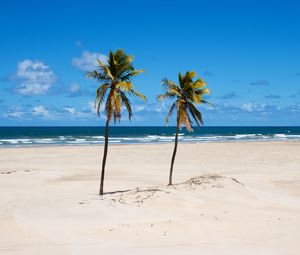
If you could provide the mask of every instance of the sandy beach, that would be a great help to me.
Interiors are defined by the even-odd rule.
[[[179,144],[174,171],[174,187],[166,187],[173,144],[133,145],[114,145],[109,147],[104,190],[108,193],[101,198],[98,196],[100,168],[103,146],[75,146],[12,148],[0,148],[0,254],[15,254],[29,255],[42,254],[107,254],[215,254],[242,255],[255,254],[298,255],[300,250],[300,141],[283,142],[242,142]]]

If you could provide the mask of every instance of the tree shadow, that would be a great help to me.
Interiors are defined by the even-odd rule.
[[[103,196],[106,195],[120,194],[125,193],[130,191],[132,190],[129,189],[125,190],[121,190],[108,192],[104,192]]]
[[[163,191],[162,189],[156,188],[138,188],[138,187],[134,189],[121,190],[108,192],[104,192],[103,196],[104,195],[108,195],[121,194],[129,192],[132,192],[134,194],[145,192],[156,192]]]

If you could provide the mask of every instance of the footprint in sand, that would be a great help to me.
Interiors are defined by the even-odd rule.
[[[32,170],[28,170],[16,171],[18,170],[7,171],[3,170],[5,171],[1,171],[1,174],[6,175],[19,172],[32,172]]]

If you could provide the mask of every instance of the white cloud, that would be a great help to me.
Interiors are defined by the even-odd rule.
[[[162,108],[158,107],[157,107],[153,110],[158,113],[162,113],[163,112]]]
[[[41,61],[34,61],[27,59],[26,60],[19,62],[17,68],[17,74],[13,79],[20,83],[16,88],[16,92],[25,95],[39,95],[47,93],[54,82],[55,82],[56,78],[52,70],[46,64]]]
[[[133,105],[133,107],[132,107],[134,112],[140,112],[145,110],[146,106],[147,105]]]
[[[39,116],[45,119],[51,119],[53,117],[51,113],[43,106],[35,106],[32,110],[32,114],[35,116]]]
[[[89,101],[88,104],[89,108],[91,111],[92,112],[96,113],[97,111],[95,106],[95,102],[93,101]]]
[[[281,110],[280,106],[273,105],[264,103],[256,103],[258,104],[252,103],[244,103],[246,104],[242,104],[240,108],[245,111],[250,112],[272,112],[279,111]]]
[[[63,109],[67,112],[73,115],[77,114],[76,113],[76,109],[72,107],[64,107]]]
[[[241,108],[242,110],[250,112],[255,111],[263,111],[265,109],[266,105],[267,104],[258,104],[250,103],[246,103],[242,105]]]
[[[241,108],[241,109],[249,112],[253,111],[253,104],[251,103],[246,103],[242,105]]]
[[[72,60],[72,65],[78,69],[82,71],[90,71],[97,68],[98,64],[97,59],[98,59],[103,62],[105,62],[107,61],[107,57],[105,55],[98,53],[94,52],[84,51],[80,57],[74,57]]]
[[[20,107],[15,107],[15,109],[11,110],[10,110],[6,113],[4,115],[5,118],[14,118],[19,119],[23,117],[25,113],[22,111]]]
[[[80,91],[80,86],[77,82],[73,82],[73,84],[72,82],[69,89],[71,93],[75,93],[79,91]]]
[[[95,101],[89,101],[88,106],[89,104],[89,108],[92,113],[97,113],[97,102],[95,105]],[[100,115],[103,115],[105,110],[105,103],[102,103],[100,107]]]
[[[80,109],[76,109],[75,107],[67,106],[63,107],[62,110],[64,111],[60,111],[61,117],[64,118],[67,114],[71,115],[71,118],[76,118],[74,117],[81,119],[88,119],[95,118],[95,115],[96,111],[93,106],[94,106],[94,104],[91,100],[89,103],[88,101],[88,107],[84,107]]]

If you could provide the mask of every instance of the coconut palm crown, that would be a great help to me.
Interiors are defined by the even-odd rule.
[[[110,51],[108,56],[107,63],[104,63],[99,60],[98,61],[99,66],[97,70],[94,70],[87,73],[87,77],[95,79],[101,84],[96,91],[95,106],[97,109],[98,116],[100,117],[100,108],[103,103],[105,106],[106,122],[104,151],[103,155],[101,177],[99,195],[103,195],[104,178],[106,161],[108,146],[108,138],[109,124],[112,119],[120,122],[122,109],[124,107],[128,113],[129,121],[132,117],[132,111],[131,104],[127,96],[132,95],[139,97],[145,101],[146,97],[135,90],[134,89],[132,82],[133,77],[144,71],[142,70],[135,70],[132,64],[133,57],[127,54],[121,49],[119,49],[115,52]]]
[[[166,124],[168,125],[169,118],[172,114],[176,108],[177,114],[177,120],[179,127],[186,126],[188,131],[193,131],[192,125],[193,123],[191,117],[196,123],[199,127],[203,122],[201,112],[197,109],[195,105],[202,103],[211,104],[203,99],[203,96],[210,93],[209,89],[207,88],[204,79],[200,78],[195,81],[192,80],[197,74],[193,71],[189,72],[186,72],[184,76],[180,73],[178,74],[179,86],[172,81],[167,79],[163,79],[162,84],[166,91],[163,95],[158,96],[158,100],[171,99],[176,99],[174,103],[172,104],[170,109],[166,118]]]
[[[97,104],[97,112],[100,117],[100,107],[106,99],[105,106],[105,112],[108,119],[111,120],[113,116],[115,123],[117,119],[119,122],[121,118],[121,111],[123,105],[127,110],[130,121],[132,116],[132,111],[131,104],[127,96],[128,95],[134,95],[140,98],[145,101],[146,97],[134,90],[132,82],[133,77],[145,71],[141,70],[135,70],[132,64],[133,57],[126,54],[122,49],[118,49],[114,54],[111,50],[109,53],[109,56],[107,60],[107,65],[97,59],[99,66],[98,70],[94,70],[87,73],[87,77],[90,78],[96,79],[97,81],[102,83],[98,88],[96,92],[95,107]]]
[[[173,167],[176,153],[177,149],[178,139],[178,134],[179,130],[182,126],[186,126],[188,131],[193,131],[192,124],[193,124],[192,120],[194,120],[199,127],[203,123],[202,116],[201,112],[197,109],[195,105],[202,103],[207,104],[211,104],[203,99],[203,96],[210,93],[208,89],[204,80],[200,78],[194,81],[193,82],[193,78],[197,75],[194,71],[187,71],[184,76],[179,72],[178,77],[179,86],[172,81],[165,78],[162,82],[163,86],[166,92],[158,97],[158,100],[171,99],[176,99],[171,106],[166,118],[166,124],[168,125],[169,118],[172,114],[175,109],[176,109],[177,118],[176,125],[175,145],[171,162],[171,166],[169,178],[169,185],[172,185],[172,181]]]

